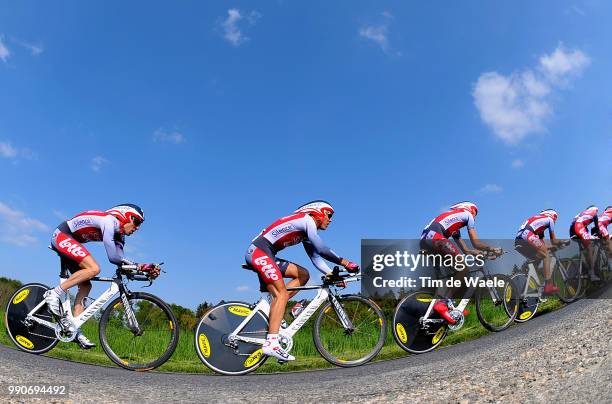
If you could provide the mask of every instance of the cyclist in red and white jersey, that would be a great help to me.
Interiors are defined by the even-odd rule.
[[[598,227],[600,238],[603,240],[607,240],[607,247],[608,251],[612,256],[612,239],[608,231],[608,227],[612,221],[612,206],[607,206],[603,214],[599,216],[598,221]]]
[[[134,263],[124,258],[123,249],[126,235],[132,235],[144,221],[144,214],[141,208],[133,204],[123,204],[114,207],[107,211],[86,211],[60,224],[52,235],[51,244],[52,249],[60,255],[62,263],[71,273],[70,277],[45,293],[45,300],[51,311],[56,315],[62,317],[66,315],[62,311],[62,303],[68,299],[68,289],[78,285],[78,291],[72,314],[76,317],[84,311],[83,299],[88,296],[92,286],[90,280],[99,274],[100,268],[96,261],[82,244],[94,241],[99,241],[103,242],[110,262],[117,265]],[[84,349],[92,348],[95,344],[91,343],[79,329],[75,341]],[[152,278],[159,275],[159,270],[154,264],[141,264],[140,269],[151,273]]]
[[[478,212],[476,204],[467,201],[458,203],[450,207],[449,210],[441,214],[432,220],[424,229],[421,236],[420,247],[423,249],[432,253],[456,256],[463,254],[476,255],[481,254],[482,251],[487,252],[491,252],[497,255],[502,253],[502,249],[492,247],[481,241],[478,237],[475,227],[475,218]],[[447,321],[452,325],[457,321],[449,314],[446,300],[438,300],[433,308],[437,312]],[[470,248],[461,237],[460,228],[467,227],[469,237],[474,249]],[[456,244],[449,239],[451,237],[454,239]]]
[[[545,231],[548,230],[552,245],[559,246],[563,245],[565,241],[557,239],[555,235],[554,226],[558,217],[558,213],[552,209],[545,209],[538,214],[531,217],[523,223],[517,233],[515,241],[515,245],[520,253],[528,258],[538,257],[543,260],[545,281],[544,294],[553,294],[559,292],[559,288],[554,285],[551,279],[552,275],[550,267],[550,261],[547,244],[543,241]]]
[[[277,253],[287,247],[301,243],[315,267],[325,274],[331,273],[331,269],[326,264],[325,260],[344,267],[350,272],[356,272],[360,269],[357,264],[340,257],[336,253],[326,246],[318,234],[318,230],[326,230],[331,220],[334,210],[330,204],[324,201],[318,200],[306,204],[298,208],[293,214],[280,218],[262,231],[252,242],[245,255],[247,265],[259,275],[261,290],[269,292],[272,298],[270,309],[269,328],[266,342],[263,347],[263,353],[269,356],[273,356],[282,361],[288,361],[296,359],[283,350],[279,343],[278,335],[285,308],[289,298],[295,295],[296,291],[289,293],[286,286],[296,286],[305,285],[309,279],[309,274],[308,270],[294,263],[276,257]],[[283,278],[293,278],[285,285]]]
[[[586,251],[586,255],[589,266],[589,274],[592,281],[600,281],[600,278],[595,273],[593,263],[593,251],[591,245],[591,240],[597,239],[597,237],[589,233],[588,227],[591,223],[596,228],[598,228],[598,207],[592,205],[575,216],[570,227],[570,238],[577,239]]]

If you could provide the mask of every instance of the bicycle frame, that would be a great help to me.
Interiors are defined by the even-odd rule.
[[[302,290],[312,290],[319,289],[315,297],[294,320],[288,327],[280,330],[280,334],[286,337],[292,338],[326,301],[330,300],[340,319],[345,329],[353,329],[353,326],[342,306],[338,301],[334,293],[329,290],[330,285],[314,285],[310,286],[288,287],[287,291]],[[268,299],[264,297],[256,305],[251,312],[238,326],[229,336],[229,340],[236,340],[254,344],[263,345],[267,339],[264,338],[254,338],[238,335],[257,312],[261,312],[269,317],[270,306]],[[345,283],[360,281],[361,275],[350,278],[344,279]]]
[[[121,278],[107,278],[95,277],[90,281],[107,282],[111,282],[110,287],[105,291],[82,312],[79,316],[73,317],[71,307],[71,301],[70,297],[62,304],[62,308],[68,320],[78,329],[89,319],[102,309],[104,305],[119,293],[120,293],[127,317],[130,328],[137,331],[139,328],[137,320],[127,298],[127,292]],[[26,320],[35,322],[52,329],[56,330],[59,324],[54,323],[47,321],[35,316],[38,311],[47,304],[43,299],[40,303],[27,314]],[[136,269],[136,267],[132,268],[124,265],[124,269]]]

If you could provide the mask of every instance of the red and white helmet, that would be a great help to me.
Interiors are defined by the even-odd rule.
[[[604,212],[604,214],[608,216],[612,216],[612,206],[608,206],[608,208],[607,206]]]
[[[472,203],[473,202],[464,201],[451,206],[450,209],[452,210],[457,209],[461,209],[469,211],[474,217],[476,216],[478,212],[478,208],[476,204]]]
[[[554,222],[556,222],[558,217],[558,213],[553,209],[546,209],[542,211],[539,214],[547,216],[553,219]]]
[[[133,204],[126,203],[126,204],[117,205],[106,211],[111,214],[118,219],[122,227],[126,224],[132,221],[137,225],[140,225],[145,219],[143,210],[137,205]]]
[[[304,213],[308,214],[321,221],[326,217],[330,218],[334,214],[334,210],[332,206],[328,202],[321,200],[316,200],[303,205],[297,209],[294,213]]]

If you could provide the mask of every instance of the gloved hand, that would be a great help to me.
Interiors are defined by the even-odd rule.
[[[344,268],[350,273],[355,273],[359,272],[359,265],[353,262],[349,261],[344,266]]]
[[[149,264],[139,264],[138,267],[140,271],[149,273],[149,278],[153,279],[157,278],[160,274],[160,267],[155,264],[151,263]]]

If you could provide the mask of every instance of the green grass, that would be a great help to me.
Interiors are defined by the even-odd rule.
[[[294,346],[292,352],[298,360],[281,366],[274,360],[268,360],[257,372],[295,371],[334,367],[319,355],[314,346],[312,339],[312,325],[312,318],[294,338]],[[92,319],[82,327],[83,332],[94,342],[99,346],[95,348],[84,352],[75,343],[59,343],[53,350],[46,354],[51,357],[66,359],[73,361],[103,365],[115,366],[105,354],[99,344],[98,329],[96,320]],[[181,330],[179,343],[173,356],[157,370],[171,372],[212,373],[200,361],[195,351],[194,344],[194,332]],[[463,328],[455,332],[450,331],[442,346],[447,346],[478,338],[489,333],[480,323],[477,318],[474,305],[470,304],[467,309],[471,312],[466,318]],[[388,317],[387,326],[387,334],[385,344],[376,360],[391,359],[408,355],[395,342],[393,338],[390,319]],[[539,306],[538,315],[555,310],[564,305],[556,299],[550,299]],[[3,326],[0,332],[0,343],[9,346],[14,346]],[[338,349],[352,350],[356,347],[344,346]],[[4,311],[0,308],[0,316],[4,321]]]

